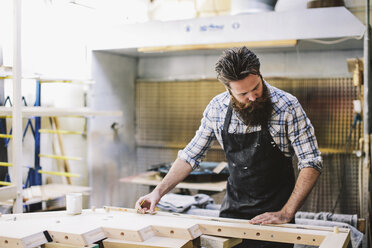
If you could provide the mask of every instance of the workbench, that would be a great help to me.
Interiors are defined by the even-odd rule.
[[[82,214],[76,215],[69,215],[64,211],[36,213],[1,215],[0,220],[0,247],[8,248],[12,247],[29,248],[43,245],[50,248],[55,247],[94,247],[95,242],[107,247],[191,247],[198,246],[202,235],[208,235],[239,239],[251,239],[311,245],[336,248],[346,247],[350,239],[350,229],[312,226],[304,226],[292,224],[272,225],[248,225],[247,220],[220,218],[215,218],[160,212],[153,214],[139,214],[133,209],[106,207],[102,209],[95,209],[83,210]]]
[[[32,186],[23,190],[23,204],[28,205],[38,203],[48,203],[45,205],[52,205],[42,210],[50,210],[54,208],[65,208],[65,195],[69,193],[81,193],[84,195],[90,195],[91,188],[89,187],[76,185],[58,184],[46,184],[44,185],[40,185]],[[13,199],[15,199],[16,191],[16,186],[9,186],[7,187],[0,188],[0,205],[13,206]]]
[[[222,181],[212,182],[201,182],[197,183],[187,182],[182,182],[176,185],[175,188],[193,190],[206,191],[218,193],[226,190],[226,180]],[[149,171],[140,174],[123,178],[120,179],[120,182],[125,183],[131,183],[136,184],[147,185],[151,187],[155,187],[157,185],[162,181],[162,177],[159,174],[161,173],[154,171]]]

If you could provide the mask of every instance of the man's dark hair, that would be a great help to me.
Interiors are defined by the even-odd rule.
[[[260,71],[260,63],[258,57],[250,50],[244,46],[242,47],[236,47],[229,49],[225,50],[218,60],[215,67],[215,71],[217,72],[217,79],[230,89],[229,82],[241,80],[252,74],[256,75],[261,76]]]

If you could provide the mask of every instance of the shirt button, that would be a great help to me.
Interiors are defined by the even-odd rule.
[[[234,163],[232,163],[232,166],[235,167],[237,165]]]

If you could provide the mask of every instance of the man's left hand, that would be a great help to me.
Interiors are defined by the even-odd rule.
[[[281,224],[290,222],[293,218],[294,217],[292,214],[286,213],[282,211],[277,211],[279,212],[267,212],[263,214],[259,215],[255,217],[248,222],[251,224]]]

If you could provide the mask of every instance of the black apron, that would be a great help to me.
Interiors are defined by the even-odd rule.
[[[227,182],[226,194],[223,201],[220,212],[220,217],[247,219],[251,219],[260,214],[267,212],[280,211],[289,198],[293,190],[295,182],[295,178],[291,158],[285,157],[273,140],[271,135],[268,130],[267,125],[262,125],[261,131],[241,134],[228,133],[228,129],[232,115],[232,108],[230,104],[227,112],[222,133],[222,138],[230,175]],[[240,247],[293,247],[293,244],[287,244],[250,240],[244,240]]]

